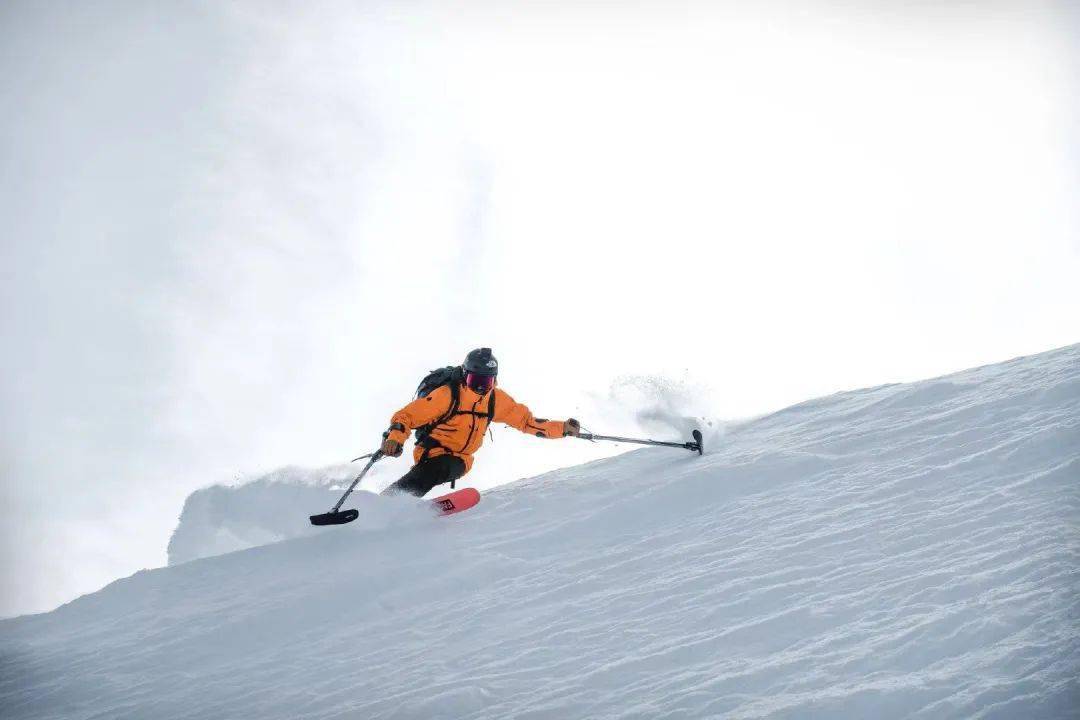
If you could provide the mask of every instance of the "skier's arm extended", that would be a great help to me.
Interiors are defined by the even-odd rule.
[[[428,395],[413,401],[396,412],[391,419],[391,426],[386,438],[394,441],[400,445],[404,444],[413,429],[433,422],[449,410],[451,399],[451,392],[449,386],[444,385],[437,388]]]
[[[577,434],[578,424],[576,420],[561,421],[536,418],[527,406],[517,402],[503,390],[496,388],[494,392],[496,405],[494,420],[511,426],[524,433],[545,438],[559,438],[572,434]]]

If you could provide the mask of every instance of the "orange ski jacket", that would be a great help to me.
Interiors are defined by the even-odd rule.
[[[482,396],[461,383],[457,412],[434,428],[428,437],[438,444],[428,448],[417,445],[413,453],[415,463],[425,456],[432,457],[447,454],[455,455],[464,461],[466,474],[471,468],[474,454],[481,446],[489,425],[489,403],[495,402],[493,421],[512,426],[522,432],[544,438],[560,438],[564,436],[565,422],[536,418],[527,406],[518,402],[498,387]],[[392,425],[399,423],[404,429],[391,428],[387,436],[403,445],[413,429],[432,423],[447,413],[453,400],[449,385],[442,385],[425,397],[416,399],[395,413],[391,420]]]

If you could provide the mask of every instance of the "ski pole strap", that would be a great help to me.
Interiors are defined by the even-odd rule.
[[[674,442],[659,441],[648,439],[641,439],[612,436],[607,436],[589,433],[582,433],[577,436],[582,439],[593,441],[602,440],[656,446],[676,447],[695,451],[699,451],[700,447],[699,443],[695,441],[683,442],[684,443]]]

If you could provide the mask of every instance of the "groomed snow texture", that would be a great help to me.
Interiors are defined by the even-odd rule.
[[[652,447],[488,491],[477,509],[441,519],[413,500],[359,495],[360,521],[304,537],[136,574],[49,613],[0,622],[0,718],[252,718],[257,720],[335,718],[1080,718],[1080,345],[929,381],[844,393],[804,403],[713,436],[706,456]],[[324,507],[294,507],[301,517]]]

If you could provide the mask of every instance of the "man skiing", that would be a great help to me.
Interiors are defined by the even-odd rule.
[[[437,485],[455,481],[471,469],[474,454],[480,447],[492,421],[508,424],[522,432],[544,438],[575,436],[580,433],[580,424],[574,419],[559,421],[536,418],[527,406],[519,403],[496,385],[498,364],[489,347],[470,351],[461,367],[455,369],[449,380],[405,406],[392,416],[390,428],[384,433],[381,453],[398,458],[411,431],[417,430],[417,440],[413,455],[415,464],[406,474],[386,489],[383,493],[408,493],[421,497]]]

